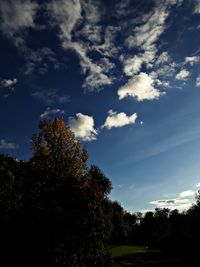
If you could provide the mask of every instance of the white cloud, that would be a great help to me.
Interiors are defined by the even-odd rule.
[[[98,89],[105,85],[108,85],[112,83],[112,79],[107,76],[107,75],[103,73],[103,69],[101,66],[94,63],[92,61],[87,55],[87,52],[85,48],[81,44],[77,43],[68,43],[66,48],[68,48],[75,49],[75,50],[78,55],[80,59],[80,64],[82,68],[83,73],[87,73],[88,75],[84,82],[83,87],[87,89],[88,91],[92,91],[94,89]]]
[[[15,77],[12,81],[12,79],[5,79],[1,80],[0,84],[1,84],[2,87],[12,89],[15,84],[17,83],[17,79]]]
[[[125,43],[129,49],[135,48],[136,54],[133,56],[126,56],[123,61],[123,65],[124,72],[127,76],[131,76],[140,72],[143,66],[147,68],[145,69],[154,68],[158,75],[165,75],[165,71],[167,68],[168,76],[172,76],[173,74],[171,70],[175,68],[169,64],[170,59],[169,55],[167,51],[163,51],[158,57],[157,54],[158,51],[157,46],[157,42],[166,29],[166,21],[170,13],[171,6],[175,5],[179,6],[182,2],[182,0],[178,1],[174,0],[163,1],[159,0],[160,1],[155,1],[155,7],[151,11],[147,13],[142,15],[139,19],[135,19],[135,24],[133,27],[133,33],[125,41]]]
[[[85,19],[91,24],[95,24],[99,22],[101,17],[100,11],[101,5],[100,3],[94,0],[90,0],[86,1],[85,0],[81,0],[81,5],[84,12]]]
[[[168,12],[164,6],[162,7],[155,7],[153,11],[148,14],[142,15],[144,16],[140,19],[143,23],[143,24],[134,28],[134,35],[130,36],[126,39],[126,43],[129,48],[137,47],[141,48],[141,47],[145,50],[149,49],[158,39],[165,29],[165,26],[164,26],[166,18],[168,17]]]
[[[137,55],[135,55],[135,56],[124,61],[124,72],[127,76],[131,76],[139,72],[142,66],[143,62],[142,57],[141,57]]]
[[[24,65],[24,74],[28,75],[36,71],[40,74],[43,74],[47,72],[50,64],[55,68],[60,64],[57,62],[55,53],[48,47],[42,47],[35,50],[28,46],[27,38],[28,30],[32,29],[36,30],[40,30],[44,29],[47,25],[42,25],[36,24],[35,20],[39,9],[44,7],[42,3],[38,3],[34,0],[11,0],[7,1],[0,1],[0,15],[1,21],[0,26],[0,30],[4,36],[12,41],[26,61]]]
[[[169,62],[170,58],[170,57],[167,51],[165,51],[161,53],[158,57],[156,61],[157,66],[158,65],[162,65],[164,63]]]
[[[94,120],[92,116],[85,115],[81,113],[77,113],[76,116],[76,118],[71,117],[68,121],[68,124],[70,128],[74,133],[76,137],[84,141],[90,141],[95,140],[98,133],[96,129],[94,127]]]
[[[79,35],[81,35],[85,37],[86,38],[94,44],[98,44],[102,41],[101,30],[102,32],[102,27],[97,25],[94,25],[86,24],[81,30],[79,33]]]
[[[65,114],[64,110],[56,109],[52,109],[49,107],[46,108],[46,109],[40,116],[41,119],[48,119],[52,117],[53,116],[63,116]]]
[[[86,88],[87,91],[93,91],[94,89],[98,90],[102,88],[103,86],[112,84],[112,79],[105,74],[97,71],[95,72],[91,72],[87,77],[84,82],[83,87]],[[98,67],[100,66],[95,65]],[[97,69],[98,71],[98,68]]]
[[[87,17],[87,21],[94,23],[97,19],[97,7],[93,1],[85,2],[82,3],[78,0],[73,1],[71,0],[68,1],[61,0],[57,1],[54,1],[49,4],[48,7],[49,12],[54,22],[59,28],[59,35],[62,45],[64,49],[70,49],[76,52],[79,58],[82,71],[87,76],[84,82],[83,87],[92,92],[95,89],[99,89],[103,86],[108,85],[112,83],[112,79],[105,74],[107,68],[107,64],[105,69],[101,64],[97,64],[92,61],[88,56],[89,44],[82,42],[73,40],[73,36],[74,38],[73,32],[78,24],[81,23],[83,18],[81,13],[83,8],[87,14],[89,11],[89,15]],[[95,24],[86,24],[82,30],[83,30],[82,34],[86,35],[88,33],[89,34],[91,30],[95,28]],[[96,28],[97,32],[94,33],[93,38],[96,43],[97,40],[97,35],[100,29]]]
[[[183,69],[176,75],[176,79],[179,80],[185,80],[189,77],[190,73],[188,70],[184,69]]]
[[[200,187],[200,182],[196,184],[196,187]]]
[[[61,104],[62,104],[66,103],[70,101],[70,97],[67,95],[62,95],[57,93],[57,90],[43,90],[41,91],[37,91],[33,93],[32,94],[33,97],[38,99],[42,101],[47,105],[52,105],[56,103]]]
[[[19,145],[16,144],[8,141],[5,139],[1,139],[0,142],[0,149],[10,149],[14,150],[19,148]]]
[[[156,69],[156,73],[158,75],[156,76],[165,77],[163,78],[170,77],[174,76],[174,74],[176,71],[177,64],[174,62],[170,62],[169,64],[165,64]]]
[[[194,196],[195,195],[195,191],[189,190],[185,190],[187,191],[184,191],[180,193],[179,194],[179,198],[182,198],[180,199],[187,197]]]
[[[46,73],[49,69],[50,66],[53,66],[54,70],[55,69],[59,68],[59,64],[56,58],[56,55],[54,51],[48,47],[46,47],[38,48],[37,50],[33,50],[25,46],[23,49],[24,50],[23,52],[25,57],[27,61],[24,67],[24,74],[28,75],[34,73],[32,72],[36,71],[40,74],[42,74]]]
[[[121,29],[121,27],[117,26],[107,26],[104,33],[103,39],[103,43],[99,45],[95,45],[91,48],[97,51],[104,56],[110,57],[114,56],[118,54],[118,48],[115,44],[114,42],[116,37],[116,35]]]
[[[81,4],[79,0],[67,0],[69,1],[61,0],[52,0],[48,5],[48,9],[54,21],[58,24],[60,29],[60,33],[59,37],[63,41],[63,45],[66,41],[71,41],[72,37],[72,32],[81,18]]]
[[[154,205],[158,208],[166,208],[170,209],[174,210],[172,209],[177,209],[183,211],[181,210],[186,210],[191,207],[192,204],[190,200],[188,199],[183,199],[176,198],[172,199],[168,199],[158,200],[150,201],[149,204]]]
[[[199,87],[200,87],[200,74],[199,74],[196,79],[196,86]]]
[[[200,14],[200,1],[198,0],[194,0],[194,13]]]
[[[152,66],[152,64],[155,58],[156,51],[155,47],[150,47],[152,48],[148,50],[143,53],[139,53],[138,55],[134,55],[133,57],[129,57],[128,59],[124,60],[123,64],[124,66],[124,72],[127,76],[131,76],[139,72],[143,64],[145,64],[147,68],[151,68]]]
[[[20,36],[23,30],[27,28],[33,27],[35,26],[34,19],[38,8],[38,4],[37,3],[30,0],[22,1],[24,0],[12,0],[8,1],[0,1],[0,6],[1,24],[0,28],[4,35],[9,38],[13,39],[16,45],[19,45],[24,42],[22,36]]]
[[[161,95],[165,94],[164,92],[160,92],[159,90],[154,87],[154,81],[152,78],[152,77],[145,73],[142,72],[137,75],[136,75],[128,81],[125,85],[118,89],[118,93],[117,91],[120,100],[128,96],[135,98],[137,101],[150,100],[158,99]]]
[[[137,113],[131,114],[133,115],[128,116],[123,112],[120,113],[114,112],[111,110],[109,112],[108,110],[108,115],[104,124],[102,127],[103,128],[105,128],[110,129],[114,127],[116,128],[135,123],[137,118]]]
[[[185,63],[187,63],[191,65],[192,66],[200,61],[200,57],[198,56],[188,56],[190,57],[185,57]]]
[[[183,211],[181,210],[186,210],[190,208],[192,205],[192,201],[191,197],[194,197],[196,193],[196,191],[191,190],[187,190],[178,194],[178,197],[170,199],[164,199],[151,201],[148,203],[157,206],[155,207],[162,208],[177,209]],[[200,183],[196,186],[200,185]]]

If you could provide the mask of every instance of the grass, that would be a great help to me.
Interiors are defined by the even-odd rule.
[[[137,253],[141,254],[146,253],[153,250],[149,250],[149,249],[142,246],[113,246],[109,248],[109,249],[111,253],[114,258],[127,255],[134,254],[139,254]]]
[[[113,246],[108,248],[111,253],[114,261],[114,263],[113,267],[144,267],[175,267],[180,266],[178,260],[176,259],[166,258],[162,252],[163,251],[150,249],[140,246]]]

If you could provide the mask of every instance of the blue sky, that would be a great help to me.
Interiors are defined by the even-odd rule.
[[[39,119],[50,119],[56,116],[62,116],[80,141],[87,147],[90,155],[89,163],[96,163],[112,181],[113,189],[110,197],[120,202],[130,212],[153,209],[157,207],[177,208],[182,210],[190,206],[200,185],[200,53],[200,0],[122,0],[105,1],[91,0],[51,0],[47,1],[25,0],[1,0],[0,6],[0,150],[21,159],[28,159],[31,154],[31,135],[36,132]]]

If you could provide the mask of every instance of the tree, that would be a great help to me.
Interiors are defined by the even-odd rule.
[[[67,125],[66,127],[63,119],[56,118],[48,122],[42,120],[39,125],[40,131],[38,134],[34,134],[32,140],[33,148],[33,152],[32,163],[42,170],[50,172],[56,176],[62,178],[71,176],[76,177],[81,177],[86,170],[86,166],[88,158],[87,152],[75,138],[74,134],[71,131]]]
[[[103,197],[107,196],[110,192],[112,188],[111,182],[110,181],[103,173],[98,166],[94,165],[93,164],[90,168],[88,173],[90,180],[91,185],[94,189],[94,190],[98,188],[101,191],[99,192],[102,196]]]
[[[4,251],[9,255],[1,266],[26,266],[33,267],[41,265],[51,267],[60,267],[97,266],[95,267],[111,266],[111,259],[104,247],[105,229],[105,223],[102,204],[111,188],[111,183],[98,167],[92,168],[88,172],[87,165],[88,153],[75,138],[69,127],[65,126],[63,119],[57,118],[48,122],[43,121],[39,123],[40,131],[33,136],[33,155],[31,159],[26,162],[19,162],[13,159],[2,156],[5,160],[0,165],[0,183],[9,190],[8,199],[6,201],[6,195],[0,189],[0,205],[2,213],[4,207],[5,212],[1,214],[1,230],[3,229],[6,234],[4,239],[10,246],[5,246]],[[14,212],[10,212],[11,206]]]

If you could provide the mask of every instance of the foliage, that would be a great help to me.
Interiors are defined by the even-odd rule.
[[[33,155],[31,159],[26,162],[20,162],[10,157],[4,155],[0,155],[0,196],[1,250],[5,257],[0,259],[2,266],[55,266],[68,266],[72,267],[81,266],[96,266],[100,267],[107,266],[111,266],[111,259],[104,246],[105,234],[105,223],[102,205],[111,189],[111,183],[98,167],[92,166],[88,172],[87,165],[88,156],[86,151],[74,137],[74,135],[64,123],[63,119],[55,119],[48,122],[40,121],[40,129],[39,133],[33,136]]]

